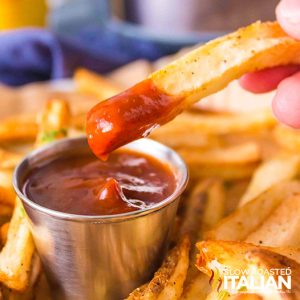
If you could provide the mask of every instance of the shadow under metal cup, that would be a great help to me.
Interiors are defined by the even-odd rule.
[[[135,288],[149,280],[164,258],[168,243],[180,196],[185,188],[188,179],[187,168],[179,156],[172,150],[156,142],[146,139],[140,140],[123,147],[150,155],[169,165],[176,178],[177,184],[173,194],[161,202],[154,205],[150,208],[116,215],[92,216],[70,214],[56,211],[41,206],[28,199],[23,193],[24,182],[29,172],[58,158],[74,155],[84,155],[90,151],[85,138],[62,140],[30,153],[17,167],[14,174],[14,187],[23,204],[28,216],[35,243],[51,287],[54,299],[74,300],[123,299]]]

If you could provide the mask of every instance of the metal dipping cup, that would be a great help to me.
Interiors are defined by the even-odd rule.
[[[148,139],[139,140],[123,147],[150,155],[168,164],[176,177],[177,185],[173,194],[161,202],[156,204],[150,208],[116,215],[91,216],[70,214],[52,210],[41,206],[26,197],[23,193],[23,184],[29,172],[58,158],[71,155],[83,155],[90,151],[86,138],[66,139],[46,146],[30,153],[17,167],[14,174],[14,187],[23,204],[28,217],[35,243],[50,285],[53,299],[58,300],[97,300],[124,299],[131,291],[149,280],[162,261],[165,255],[180,196],[186,187],[188,176],[186,165],[176,152],[161,144]]]

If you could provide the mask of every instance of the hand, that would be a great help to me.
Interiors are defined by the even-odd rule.
[[[300,66],[287,66],[285,67],[278,67],[257,72],[245,75],[240,79],[240,83],[243,88],[254,93],[261,93],[270,91],[277,88],[277,91],[272,103],[273,112],[278,119],[283,123],[296,128],[300,128]],[[291,36],[300,40],[300,0],[281,0],[276,9],[276,17],[282,28]]]

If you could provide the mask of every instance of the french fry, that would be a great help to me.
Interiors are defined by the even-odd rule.
[[[33,141],[36,137],[38,127],[36,122],[35,117],[27,116],[13,116],[15,117],[8,118],[0,121],[0,143],[6,142],[19,141],[17,142],[24,141]]]
[[[7,240],[8,231],[9,227],[9,222],[8,222],[4,224],[3,224],[0,229],[1,240],[1,244],[4,245],[5,245],[5,244]]]
[[[56,140],[67,136],[67,129],[69,125],[70,119],[70,110],[67,102],[63,100],[59,99],[52,99],[47,102],[44,110],[41,116],[40,115],[39,129],[35,146],[38,147],[42,145]]]
[[[19,162],[21,160],[22,156],[21,154],[12,152],[4,149],[0,149],[0,168],[6,169],[7,168],[15,168],[15,167]]]
[[[299,151],[300,149],[300,131],[283,125],[278,125],[274,130],[273,135],[274,133],[275,140],[283,147],[290,150],[295,151]]]
[[[186,236],[180,243],[179,245],[172,249],[160,268],[154,275],[153,279],[146,285],[142,287],[137,289],[131,293],[127,299],[130,300],[141,300],[145,299],[150,300],[171,300],[180,299],[181,294],[189,263],[189,254],[190,242]]]
[[[298,299],[300,296],[300,264],[289,258],[274,252],[269,249],[245,243],[218,241],[205,241],[197,243],[197,246],[199,253],[197,257],[197,266],[200,271],[211,277],[213,273],[216,275],[215,280],[222,279],[224,278],[225,271],[245,270],[251,270],[253,275],[253,270],[257,270],[257,274],[257,275],[261,275],[258,270],[268,270],[276,268],[280,269],[288,267],[292,270],[293,281],[292,290],[290,291],[283,286],[283,290],[279,292],[275,290],[273,292],[270,290],[266,291],[262,290],[262,293],[257,293],[265,299],[281,299],[278,294],[283,291],[284,295],[284,299]],[[263,273],[266,278],[268,273]],[[251,293],[251,290],[246,291]]]
[[[0,204],[6,204],[4,205],[14,206],[15,202],[16,195],[14,191],[11,187],[0,186]]]
[[[178,150],[179,153],[184,159],[188,165],[203,167],[214,165],[217,165],[221,167],[224,165],[241,165],[258,162],[261,159],[260,150],[256,143],[246,143],[240,145],[223,148],[219,148],[207,150],[202,151],[197,149],[193,151],[190,149],[186,149]]]
[[[121,90],[120,88],[106,79],[100,75],[86,69],[77,69],[74,75],[74,79],[77,86],[79,92],[84,93],[90,94],[96,96],[99,100],[103,100],[111,97],[120,92]]]
[[[300,193],[300,183],[297,181],[286,182],[280,183],[274,186],[267,191],[260,195],[255,199],[240,207],[230,215],[221,220],[213,229],[206,232],[205,239],[218,240],[224,240],[241,241],[246,239],[250,233],[251,233],[263,223],[265,219],[273,213],[285,199],[292,196]]]
[[[300,213],[299,215],[300,207],[300,195],[288,198],[281,203],[276,209],[261,225],[257,230],[253,232],[247,237],[246,242],[252,243],[258,245],[270,246],[277,247],[289,246],[290,247],[300,247]]]
[[[213,135],[219,135],[243,133],[248,132],[252,132],[256,133],[260,130],[264,130],[269,128],[273,128],[276,124],[276,121],[270,110],[263,110],[244,114],[228,114],[214,113],[216,114],[208,113],[195,113],[185,112],[180,115],[169,123],[152,132],[151,137],[158,138],[162,136],[187,135],[189,136],[198,137],[204,134]]]
[[[225,199],[225,193],[223,183],[220,179],[210,178],[196,184],[186,204],[186,210],[183,216],[184,221],[181,226],[180,235],[188,234],[190,238],[192,245],[190,253],[190,263],[182,294],[181,299],[205,299],[210,289],[208,278],[199,273],[195,267],[196,250],[194,245],[196,241],[202,238],[203,231],[215,225],[224,215]]]
[[[246,73],[272,67],[291,64],[296,64],[300,62],[300,42],[288,36],[281,28],[277,22],[261,23],[257,22],[249,26],[241,29],[233,33],[212,41],[198,48],[152,74],[145,80],[104,103],[100,103],[89,111],[88,118],[89,125],[87,134],[93,136],[93,142],[103,145],[98,151],[98,155],[106,154],[123,145],[148,134],[154,129],[171,121],[185,109],[201,99],[224,88],[232,81],[239,78]],[[97,130],[97,122],[111,122],[110,136],[105,132]],[[114,111],[114,118],[111,117],[112,108],[119,107],[127,108],[129,97],[136,100],[130,102],[130,112],[136,112],[131,114],[128,119],[128,109],[118,109]],[[132,129],[130,135],[125,133],[129,125]],[[148,98],[145,102],[145,93]],[[165,99],[164,102],[158,99]]]
[[[293,179],[297,174],[299,170],[300,162],[300,156],[296,154],[287,154],[275,157],[265,162],[257,169],[253,175],[250,183],[247,190],[241,199],[240,204],[238,205],[243,205],[255,198],[260,194],[265,191],[273,185],[282,181]]]
[[[19,291],[24,291],[29,285],[31,262],[34,251],[34,245],[27,221],[24,215],[25,215],[24,209],[19,199],[16,204],[13,216],[8,230],[7,241],[0,254],[0,281],[10,288]]]

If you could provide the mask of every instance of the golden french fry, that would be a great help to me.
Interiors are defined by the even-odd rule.
[[[4,223],[1,227],[0,230],[1,240],[1,244],[4,245],[5,245],[6,241],[7,241],[7,237],[9,226],[9,222],[6,222],[8,223]]]
[[[209,166],[216,165],[221,167],[225,165],[243,165],[251,163],[256,163],[261,159],[261,155],[259,146],[255,143],[250,142],[239,145],[232,146],[224,148],[219,148],[201,151],[200,149],[196,149],[192,152],[191,149],[186,149],[178,150],[179,154],[181,155],[188,165],[203,167]]]
[[[121,90],[120,88],[102,76],[96,73],[86,69],[77,69],[74,75],[74,79],[77,86],[79,92],[84,93],[90,94],[96,96],[99,100],[103,100],[111,97],[120,92]]]
[[[5,168],[3,169],[10,168],[15,168],[15,167],[19,162],[22,158],[22,156],[21,154],[12,152],[4,149],[0,149],[0,168]]]
[[[0,121],[0,142],[23,141],[33,141],[36,137],[37,131],[38,129],[35,117],[27,116],[15,116]]]
[[[210,285],[209,284],[209,278],[204,274],[202,274],[198,272],[198,274],[190,281],[188,285],[184,287],[183,293],[180,299],[185,300],[202,300],[206,299],[211,289]]]
[[[267,297],[262,299],[281,299],[277,296],[282,292],[284,293],[284,299],[298,299],[300,296],[300,264],[293,260],[265,248],[245,243],[225,241],[205,241],[197,243],[197,245],[199,252],[197,259],[197,267],[201,271],[209,276],[214,275],[214,280],[222,282],[225,272],[240,270],[245,271],[256,271],[257,276],[264,276],[267,280],[269,272],[258,272],[262,270],[270,271],[270,269],[280,269],[289,267],[291,270],[293,281],[292,290],[287,290],[284,285],[282,291],[263,290],[259,294],[260,296]],[[251,288],[247,292],[251,293]]]
[[[300,43],[286,34],[276,22],[272,22],[263,23],[257,22],[249,26],[240,29],[235,32],[212,41],[194,50],[158,71],[150,75],[151,80],[158,89],[169,95],[181,96],[185,98],[185,105],[189,105],[210,94],[222,89],[231,81],[239,78],[246,73],[275,66],[295,63],[299,63]]]
[[[4,204],[10,206],[14,206],[16,197],[16,195],[12,187],[10,187],[0,186],[0,204]]]
[[[252,243],[258,245],[277,247],[289,246],[292,247],[300,247],[300,213],[299,215],[300,207],[300,195],[285,199],[272,213],[261,225],[258,229],[253,232],[247,237],[246,242]]]
[[[289,258],[295,261],[300,264],[300,248],[290,247],[263,247],[270,250],[276,253],[280,254]]]
[[[224,180],[234,180],[245,179],[251,177],[251,176],[257,167],[257,163],[248,163],[250,164],[240,165],[231,165],[217,166],[219,165],[206,166],[202,168],[198,166],[189,165],[189,169],[191,177],[192,178],[196,178],[217,177],[221,178]]]
[[[36,148],[42,145],[56,140],[67,136],[67,130],[69,125],[70,119],[70,111],[68,103],[66,101],[59,99],[52,99],[47,102],[43,112],[40,118],[38,134],[36,142]]]
[[[19,199],[16,204],[13,216],[8,230],[7,241],[0,253],[0,281],[4,283],[9,288],[20,291],[24,291],[29,286],[31,262],[34,251],[34,245],[27,221],[25,217],[25,211]]]
[[[158,138],[162,136],[187,135],[195,138],[204,134],[215,135],[235,134],[249,132],[257,133],[257,131],[274,127],[276,121],[270,110],[263,110],[244,114],[228,114],[214,113],[216,114],[208,113],[195,113],[185,112],[180,115],[169,123],[152,132],[151,137]]]
[[[272,187],[267,191],[260,195],[255,199],[240,207],[230,215],[222,220],[212,229],[205,233],[205,239],[218,240],[224,240],[241,241],[247,238],[249,234],[261,225],[268,216],[270,216],[285,199],[296,194],[300,194],[300,183],[297,181],[286,182],[280,183]]]
[[[180,243],[179,245],[172,249],[160,268],[155,274],[153,278],[147,285],[137,289],[131,293],[127,299],[130,300],[141,300],[145,299],[150,300],[171,300],[180,299],[181,294],[189,263],[189,254],[190,242],[186,236]]]
[[[265,191],[273,185],[280,182],[292,179],[296,176],[299,170],[300,162],[300,155],[296,154],[286,154],[276,157],[272,158],[269,160],[265,161],[262,165],[257,168],[245,193],[242,197],[239,205],[243,205],[255,198],[260,194]]]
[[[300,131],[283,125],[278,125],[274,130],[273,134],[276,141],[283,147],[293,151],[299,151],[300,149]]]

